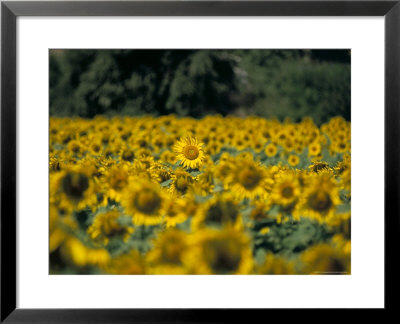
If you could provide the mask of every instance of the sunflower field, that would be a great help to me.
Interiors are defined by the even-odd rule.
[[[96,117],[92,119],[51,117],[49,165],[50,179],[50,205],[49,252],[50,274],[350,274],[351,146],[350,138],[351,124],[341,117],[335,117],[318,127],[311,118],[304,118],[298,123],[252,116],[243,117],[211,115],[199,119],[166,115],[158,117]]]

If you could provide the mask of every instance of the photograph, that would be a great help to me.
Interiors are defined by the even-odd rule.
[[[351,275],[351,49],[64,49],[49,49],[49,275]]]

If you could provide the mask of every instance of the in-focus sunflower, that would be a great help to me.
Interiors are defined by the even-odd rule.
[[[184,167],[193,169],[198,168],[203,164],[204,154],[203,143],[201,143],[195,138],[189,136],[183,139],[182,139],[177,142],[174,147],[174,151],[177,155],[178,159]]]

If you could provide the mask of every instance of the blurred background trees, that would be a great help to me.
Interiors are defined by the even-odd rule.
[[[51,50],[50,55],[50,116],[77,116],[91,118],[98,114],[112,115],[141,115],[145,114],[160,115],[173,113],[182,116],[201,117],[208,114],[218,113],[223,115],[234,114],[243,116],[252,115],[282,118],[289,117],[295,122],[305,116],[311,116],[317,124],[327,121],[330,117],[338,115],[350,120],[350,50]]]

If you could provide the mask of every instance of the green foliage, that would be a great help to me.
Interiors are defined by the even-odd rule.
[[[66,116],[73,115],[84,117],[92,117],[98,114],[112,115],[116,114],[131,115],[151,114],[156,115],[174,113],[180,115],[200,116],[211,109],[220,113],[227,113],[230,108],[229,97],[231,92],[236,91],[238,80],[234,71],[237,62],[234,56],[221,51],[206,50],[202,51],[186,50],[101,50],[95,51],[75,50],[60,51],[50,53],[50,115]]]
[[[254,241],[256,250],[263,249],[261,250],[270,251],[274,253],[280,253],[288,257],[291,257],[303,251],[310,246],[316,243],[326,241],[332,236],[327,229],[316,222],[304,219],[300,222],[289,222],[282,224],[273,223],[268,234],[264,235],[256,234]]]
[[[349,52],[345,50],[316,51],[296,50],[51,50],[50,55],[50,114],[54,116],[78,116],[91,118],[98,114],[112,115],[161,115],[174,113],[180,116],[200,117],[209,114],[217,113],[225,115],[230,113],[244,115],[253,114],[266,117],[276,117],[283,120],[286,116],[296,121],[305,116],[311,116],[318,125],[339,114],[350,120],[350,59]]]
[[[337,62],[331,61],[323,62],[311,59],[312,53],[296,51],[268,51],[262,52],[252,50],[241,64],[249,74],[247,87],[243,88],[242,97],[248,99],[243,104],[251,107],[254,114],[266,117],[276,117],[281,120],[288,117],[297,122],[304,116],[311,116],[317,124],[325,123],[331,116],[341,115],[350,121],[350,63],[341,61]],[[338,55],[344,55],[342,50]]]

